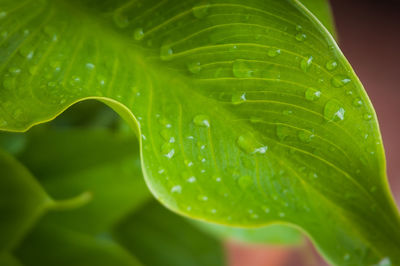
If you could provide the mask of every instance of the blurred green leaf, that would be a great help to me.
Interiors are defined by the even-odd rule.
[[[174,214],[155,202],[151,202],[138,211],[129,216],[120,223],[116,228],[114,233],[115,237],[120,243],[137,256],[145,265],[158,266],[212,266],[225,265],[224,261],[222,244],[215,239],[200,231],[195,227],[184,219]]]

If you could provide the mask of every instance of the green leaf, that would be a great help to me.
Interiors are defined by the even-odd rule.
[[[20,131],[53,118],[74,103],[87,99],[97,99],[111,106],[135,128],[140,136],[143,172],[150,189],[162,203],[177,212],[191,217],[223,224],[246,226],[262,226],[277,222],[290,223],[302,228],[316,243],[329,261],[342,265],[365,265],[388,261],[400,265],[397,249],[400,245],[399,216],[389,192],[385,172],[384,152],[375,112],[361,84],[329,33],[316,18],[296,0],[248,0],[215,0],[207,2],[166,0],[134,1],[39,1],[25,2],[2,0],[0,8],[4,10],[1,21],[0,73],[3,85],[0,91],[0,128],[10,131]]]
[[[151,202],[143,207],[141,210],[129,216],[125,219],[116,227],[114,235],[117,240],[140,259],[145,265],[158,266],[201,266],[205,265],[214,266],[224,265],[223,251],[222,244],[216,240],[198,230],[186,220],[172,213],[155,202]]]
[[[196,221],[193,223],[198,227],[206,232],[211,234],[217,236],[222,239],[229,239],[245,243],[254,244],[284,245],[299,245],[304,243],[304,239],[301,233],[296,229],[288,226],[282,225],[270,225],[265,227],[259,228],[238,228],[219,225]]]
[[[45,221],[40,223],[26,238],[22,244],[15,252],[16,255],[23,264],[35,266],[52,265],[68,266],[72,265],[81,266],[93,265],[106,266],[112,265],[131,266],[138,266],[142,264],[121,246],[116,243],[106,235],[99,235],[96,237],[87,234],[81,233],[61,227]]]
[[[20,266],[22,265],[14,256],[9,253],[1,253],[0,256],[0,265],[7,266]]]
[[[32,225],[42,214],[46,208],[50,206],[52,201],[47,195],[36,181],[25,168],[9,155],[0,150],[0,226],[0,251],[9,250],[18,243],[23,235],[29,230]]]
[[[301,3],[310,11],[314,14],[314,15],[326,28],[335,38],[337,38],[337,34],[335,28],[334,20],[333,19],[331,7],[328,0],[300,0]]]
[[[118,133],[112,133],[103,129],[81,130],[56,130],[45,127],[38,127],[25,135],[25,144],[18,157],[20,161],[32,171],[46,191],[55,199],[67,199],[83,193],[89,194],[92,200],[87,204],[72,212],[65,212],[49,214],[60,223],[73,229],[87,233],[98,233],[107,228],[150,198],[151,196],[142,178],[139,158],[137,141],[134,136]],[[53,208],[57,209],[63,208],[62,203],[58,202],[59,206]],[[46,152],[38,153],[41,149]],[[8,134],[7,139],[12,138]]]

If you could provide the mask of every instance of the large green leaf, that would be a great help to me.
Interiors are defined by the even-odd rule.
[[[151,190],[162,203],[183,215],[224,224],[247,226],[260,226],[279,221],[296,225],[309,234],[330,261],[343,265],[363,265],[389,261],[400,265],[400,257],[396,251],[400,245],[399,216],[388,191],[383,148],[375,113],[361,84],[331,36],[314,15],[296,0],[214,0],[206,2],[169,0],[127,1],[26,1],[2,0],[0,66],[3,86],[0,91],[0,128],[11,131],[25,130],[35,124],[50,120],[73,103],[87,99],[99,99],[118,111],[140,134],[142,163],[145,178]]]

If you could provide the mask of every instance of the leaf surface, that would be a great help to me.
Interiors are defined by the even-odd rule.
[[[375,112],[360,82],[329,33],[309,10],[296,0],[253,0],[244,2],[239,0],[187,1],[44,1],[3,1],[0,6],[5,12],[0,25],[3,38],[0,51],[0,68],[3,86],[0,92],[0,128],[11,131],[25,130],[33,125],[50,120],[72,104],[87,99],[97,99],[108,104],[136,128],[140,137],[143,172],[149,188],[164,205],[184,215],[223,224],[247,226],[261,226],[277,222],[292,223],[307,232],[330,261],[342,265],[362,265],[390,261],[394,264],[400,263],[396,250],[400,245],[399,216],[389,192],[385,174],[385,159]]]

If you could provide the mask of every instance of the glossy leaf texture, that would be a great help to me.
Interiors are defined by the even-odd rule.
[[[329,33],[312,13],[297,0],[250,0],[245,2],[237,0],[187,1],[168,0],[130,1],[31,1],[21,2],[2,0],[0,67],[2,86],[0,93],[0,129],[20,132],[36,124],[50,120],[74,103],[87,99],[98,99],[108,104],[130,123],[140,136],[141,164],[147,184],[154,195],[167,207],[184,215],[217,223],[252,227],[275,223],[290,223],[308,233],[329,261],[342,265],[365,265],[385,262],[400,263],[400,258],[396,251],[400,245],[399,216],[389,192],[385,174],[385,158],[375,112],[360,82]]]

